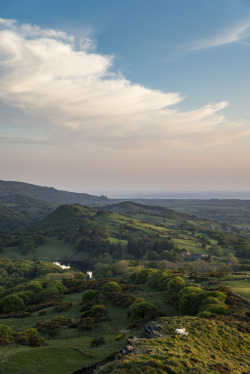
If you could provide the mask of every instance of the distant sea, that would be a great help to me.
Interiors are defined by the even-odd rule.
[[[123,191],[116,192],[112,191],[108,191],[103,193],[110,198],[127,199],[231,199],[250,200],[250,191],[175,191],[161,192],[157,192],[151,191],[153,192]]]

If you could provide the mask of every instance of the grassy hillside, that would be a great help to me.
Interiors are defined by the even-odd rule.
[[[107,270],[102,276],[110,276],[111,266],[114,262],[121,260],[135,260],[146,266],[164,268],[168,266],[180,268],[182,267],[204,272],[224,267],[222,271],[227,272],[239,269],[242,264],[246,264],[244,270],[248,269],[248,259],[250,255],[250,242],[248,234],[244,230],[240,231],[224,230],[223,225],[161,207],[152,207],[130,202],[124,202],[105,207],[106,210],[75,204],[61,206],[15,239],[8,246],[8,241],[4,239],[3,256],[18,256],[18,247],[20,250],[19,255],[35,258],[60,260],[64,259],[78,260],[82,259],[88,263],[91,268],[101,265],[104,272],[104,264]],[[69,246],[68,254],[64,249],[60,251],[60,241],[64,241]]]
[[[27,373],[67,374],[100,362],[114,352],[118,352],[126,347],[127,339],[138,335],[147,323],[152,320],[161,326],[160,337],[153,339],[138,339],[133,342],[132,352],[99,368],[98,373],[178,373],[247,373],[248,367],[249,328],[246,308],[241,304],[233,302],[232,295],[219,292],[202,290],[197,282],[190,278],[191,274],[186,274],[186,281],[181,277],[182,273],[176,272],[139,269],[132,264],[124,278],[88,280],[82,273],[70,269],[64,270],[57,266],[43,261],[17,260],[1,259],[0,298],[0,370],[4,374]],[[177,307],[178,295],[180,304],[190,290],[193,298],[195,289],[201,295],[199,315],[187,316],[194,311],[192,303],[184,316],[179,316],[181,309]],[[175,329],[184,327],[189,333],[188,337],[175,336]],[[215,303],[226,311],[224,315],[216,313],[214,307]],[[95,345],[92,340],[97,339],[103,343]],[[32,334],[38,334],[36,340],[30,338]],[[213,313],[208,312],[209,304],[213,309]],[[203,311],[206,306],[206,317]],[[9,334],[7,339],[6,330]]]
[[[13,232],[20,231],[28,227],[32,224],[40,219],[44,218],[46,216],[58,207],[58,204],[48,202],[44,202],[30,197],[18,194],[13,195],[9,196],[4,196],[0,194],[0,231],[11,231]]]
[[[172,318],[163,318],[158,321],[162,329],[160,338],[152,339],[148,340],[144,339],[138,339],[134,344],[133,350],[122,359],[117,361],[114,361],[100,368],[97,372],[99,374],[107,374],[111,373],[116,374],[124,373],[139,374],[143,373],[152,374],[156,373],[161,374],[165,373],[178,374],[194,373],[205,374],[209,373],[240,374],[249,373],[249,350],[250,338],[247,331],[240,332],[240,325],[229,319],[220,319],[206,320],[195,317],[174,317]],[[175,335],[175,328],[185,327],[189,334],[187,337],[179,337]]]

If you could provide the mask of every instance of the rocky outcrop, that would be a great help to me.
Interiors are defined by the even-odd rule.
[[[126,343],[127,343],[125,347],[119,351],[113,353],[101,361],[93,365],[78,370],[72,373],[73,374],[95,374],[98,369],[99,368],[109,362],[120,359],[121,358],[125,355],[133,350],[133,346],[134,342],[138,339],[148,339],[157,338],[161,336],[162,335],[158,332],[162,329],[161,328],[160,326],[153,323],[148,323],[143,329],[138,336],[139,337],[128,338]]]

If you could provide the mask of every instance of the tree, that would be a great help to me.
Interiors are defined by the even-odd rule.
[[[130,254],[139,259],[140,258],[142,258],[146,251],[145,248],[144,242],[141,240],[133,239],[133,238],[128,240],[127,249]]]
[[[231,253],[228,256],[228,260],[233,269],[233,270],[237,270],[240,264],[239,263],[239,262],[235,256]]]
[[[215,256],[219,257],[223,255],[223,251],[221,247],[219,246],[213,246],[211,247],[210,248],[210,253]]]

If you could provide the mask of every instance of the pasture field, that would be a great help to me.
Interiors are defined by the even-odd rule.
[[[51,338],[41,333],[39,335],[44,337],[48,345],[44,347],[34,348],[20,345],[0,346],[0,373],[11,374],[23,373],[30,374],[39,373],[53,374],[57,373],[66,374],[73,372],[82,367],[91,365],[102,360],[110,354],[123,348],[126,344],[125,337],[117,341],[115,339],[118,333],[125,330],[127,335],[136,335],[139,329],[126,330],[129,323],[126,309],[113,305],[109,300],[106,304],[110,321],[100,323],[93,330],[87,331],[81,331],[77,329],[70,329],[67,327],[61,327],[59,334],[55,337]],[[40,317],[38,312],[32,313],[32,317],[22,318],[5,319],[0,322],[9,326],[15,333],[35,326],[38,321],[42,319],[48,322],[55,316],[64,316],[79,319],[81,314],[79,302],[81,301],[81,293],[73,293],[65,296],[64,301],[71,301],[73,305],[67,310],[61,313],[53,311],[53,308],[47,308],[47,315]],[[104,335],[106,344],[96,348],[90,347],[91,339]]]
[[[246,278],[240,280],[228,281],[223,282],[223,285],[228,286],[232,289],[233,293],[240,296],[244,298],[250,302],[250,277],[246,277]]]
[[[243,227],[250,228],[250,200],[216,199],[149,199],[145,200],[142,199],[133,201],[138,202],[142,204],[164,207],[170,209],[208,219],[214,221],[223,222],[234,225],[239,227]]]

